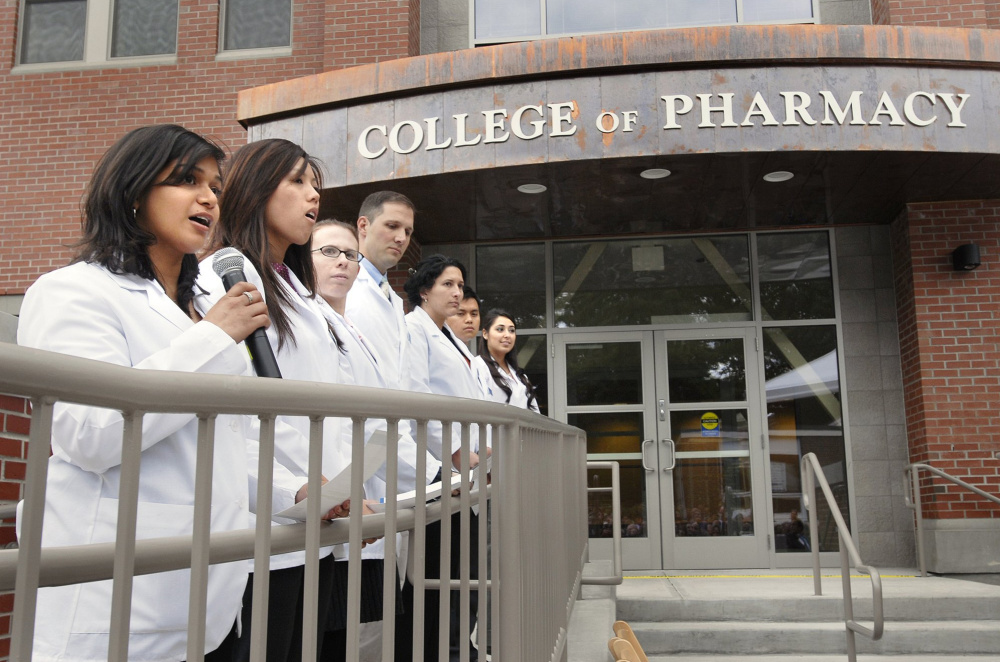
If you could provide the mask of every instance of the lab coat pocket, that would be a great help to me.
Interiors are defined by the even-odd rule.
[[[134,577],[133,582],[130,629],[134,633],[186,629],[190,573],[189,569]],[[139,502],[138,507],[136,539],[143,539],[188,534],[192,531],[193,507],[186,505]],[[81,584],[71,629],[72,633],[105,633],[110,632],[112,580]],[[99,504],[92,542],[114,542],[119,501],[111,498],[101,498]]]

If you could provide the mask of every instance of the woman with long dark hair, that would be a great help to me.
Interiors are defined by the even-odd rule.
[[[516,328],[512,316],[506,311],[499,309],[491,309],[483,319],[482,328],[482,336],[478,342],[478,353],[476,361],[480,369],[488,372],[494,385],[492,389],[491,398],[496,401],[539,412],[534,386],[518,362],[516,346]]]
[[[83,207],[83,237],[73,264],[43,276],[28,290],[21,308],[18,344],[139,369],[231,374],[246,374],[250,368],[240,341],[268,322],[267,311],[255,286],[242,283],[199,314],[192,305],[198,269],[196,254],[219,217],[221,147],[175,124],[138,128],[117,141],[101,158],[90,181]],[[61,403],[54,408],[42,544],[48,547],[114,541],[116,534],[118,494],[121,481],[123,417],[117,410]],[[143,417],[136,538],[192,534],[198,421],[194,414],[147,413]],[[34,648],[35,660],[94,660],[108,655],[112,581],[39,589]],[[186,658],[190,572],[176,571],[134,577],[128,650],[130,659],[168,661]],[[249,441],[245,417],[221,415],[217,418],[214,450],[212,532],[248,528],[248,478],[256,472],[255,443]],[[247,580],[246,562],[210,566],[205,641],[206,659],[228,659],[236,636],[235,626]],[[295,489],[276,490],[276,508],[293,504]]]
[[[283,378],[328,383],[341,383],[341,373],[337,356],[343,346],[315,300],[316,280],[309,240],[318,214],[321,184],[320,165],[297,144],[281,139],[267,139],[245,145],[234,156],[226,173],[227,189],[222,201],[220,221],[213,229],[201,268],[201,281],[206,289],[194,302],[204,308],[225,295],[225,288],[213,269],[213,254],[223,247],[234,247],[244,256],[244,276],[261,290],[272,322],[266,332]],[[267,661],[301,660],[304,565],[304,551],[271,556],[267,648]],[[308,418],[279,416],[275,426],[275,458],[296,476],[308,478],[309,422]],[[342,448],[341,418],[324,419],[323,475],[336,476],[351,457],[350,448]],[[321,648],[333,570],[332,547],[320,549],[319,640],[317,646]],[[327,515],[346,515],[350,504],[346,502]],[[248,589],[243,619],[248,623],[251,593]],[[239,658],[246,659],[249,654],[248,644],[243,643]]]

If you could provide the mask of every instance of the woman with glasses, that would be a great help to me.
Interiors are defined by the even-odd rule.
[[[317,292],[321,299],[321,306],[345,346],[339,358],[345,383],[376,388],[388,388],[380,358],[377,352],[345,314],[347,297],[359,273],[362,255],[358,250],[359,242],[356,226],[337,220],[320,220],[313,229],[312,254],[317,280]],[[362,552],[361,631],[360,660],[381,660],[382,613],[383,609],[384,545],[381,540],[367,546]],[[323,660],[331,662],[346,659],[347,563],[335,563],[331,610],[323,647]],[[399,465],[397,493],[415,490],[416,444],[405,433],[399,440],[398,452]],[[385,469],[384,465],[365,485],[366,499],[378,499],[386,496]],[[386,422],[381,419],[369,419],[365,426],[365,441],[378,431],[386,432]],[[352,425],[349,421],[344,428],[345,445],[352,442]],[[397,613],[402,605],[397,583]],[[346,548],[342,555],[338,549],[338,561],[346,560]]]

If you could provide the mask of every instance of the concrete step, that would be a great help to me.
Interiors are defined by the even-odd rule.
[[[650,662],[833,662],[844,662],[846,657],[842,654],[836,655],[740,655],[704,654],[702,655],[649,655]],[[997,662],[997,655],[968,655],[964,654],[930,655],[913,654],[901,655],[881,655],[859,654],[857,658],[858,662],[951,662],[957,659],[967,662]]]
[[[842,654],[846,653],[846,637],[843,623],[789,623],[694,621],[685,621],[674,623],[653,623],[631,622],[632,627],[645,651],[651,655],[740,653],[761,655]],[[857,650],[862,653],[905,655],[910,653],[949,655],[971,654],[990,655],[995,661],[1000,650],[1000,621],[947,621],[935,623],[896,621],[886,625],[884,637],[875,643],[859,634],[856,638]]]
[[[822,595],[816,597],[811,576],[801,575],[784,575],[627,577],[617,591],[617,612],[620,619],[630,621],[677,623],[681,621],[772,622],[842,622],[844,606],[841,579],[836,576],[823,577]],[[908,621],[977,620],[1000,621],[1000,586],[944,578],[882,573],[883,611],[886,622]],[[855,618],[864,621],[872,618],[872,588],[869,578],[858,575],[851,579],[852,602]]]

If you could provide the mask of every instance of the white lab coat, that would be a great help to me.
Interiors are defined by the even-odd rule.
[[[330,383],[343,383],[337,354],[338,350],[324,315],[294,273],[289,272],[292,285],[278,279],[293,304],[288,314],[294,334],[295,344],[288,340],[279,351],[276,325],[272,324],[266,331],[283,379]],[[277,416],[275,430],[275,459],[304,484],[308,477],[308,467],[310,422],[308,418],[299,416]],[[351,461],[350,446],[345,447],[341,444],[343,421],[338,418],[325,418],[322,474],[329,479],[337,474]],[[195,298],[195,306],[202,314],[225,294],[225,287],[213,268],[213,255],[201,261],[199,281],[202,290]],[[305,564],[304,551],[271,556],[271,570],[293,567]],[[247,280],[258,288],[262,296],[264,290],[262,280],[249,260],[245,260],[243,270]],[[320,551],[320,559],[330,554],[333,547],[322,547]],[[277,517],[278,522],[290,522]]]
[[[346,351],[339,353],[341,368],[346,383],[375,388],[386,388],[385,380],[380,370],[380,360],[375,350],[351,322],[337,312],[323,300],[318,298],[318,303],[344,344]],[[416,486],[416,444],[406,432],[405,422],[401,421],[399,428],[400,434],[397,451],[398,463],[398,478],[397,493],[415,490]],[[386,466],[384,465],[365,484],[365,494],[368,499],[377,500],[386,496]],[[384,559],[384,542],[380,538],[376,543],[370,544],[362,550],[362,558]],[[365,443],[377,431],[386,431],[387,425],[384,419],[367,419],[365,426]],[[428,453],[426,463],[427,475],[424,480],[425,484],[431,481],[437,473],[440,465]],[[344,444],[348,447],[352,445],[353,423],[346,419],[343,431]],[[346,545],[337,550],[338,558],[346,558]]]
[[[229,374],[244,374],[248,369],[245,350],[218,327],[208,322],[194,323],[165,293],[158,283],[132,275],[116,275],[95,264],[78,263],[42,276],[27,292],[21,310],[17,342],[23,345],[140,369]],[[46,547],[112,541],[115,537],[120,477],[122,416],[116,411],[79,405],[60,404],[55,406],[42,542]],[[150,414],[144,415],[137,526],[137,539],[192,533],[197,424],[194,414]],[[106,660],[110,624],[111,581],[39,589],[34,649],[34,660]],[[172,661],[185,659],[190,572],[183,570],[134,578],[129,647],[129,660]],[[211,531],[245,529],[250,525],[249,494],[255,494],[256,442],[247,442],[247,417],[220,415],[216,424]],[[247,579],[247,564],[240,562],[214,566],[209,570],[206,651],[216,649],[237,620]],[[293,504],[295,494],[286,490],[276,493],[276,508]]]
[[[413,391],[475,399],[486,399],[485,385],[472,365],[473,356],[461,341],[452,342],[423,309],[419,307],[406,315],[406,324],[409,332],[410,346],[408,350],[406,375],[408,388]],[[442,427],[440,421],[429,421],[428,426],[428,451],[444,464],[449,464],[442,459]],[[460,426],[456,424],[452,426],[452,454],[460,449]],[[474,425],[470,430],[471,445],[473,452],[478,452],[479,427]]]
[[[514,376],[510,375],[498,366],[498,372],[505,383],[511,390],[509,398],[504,390],[497,385],[489,370],[487,362],[478,354],[475,358],[475,366],[480,379],[485,381],[489,384],[491,392],[487,394],[487,399],[525,409],[529,408],[528,401],[527,387],[518,379]],[[539,408],[536,400],[532,400],[530,410],[539,413]]]
[[[408,350],[407,325],[404,319],[403,301],[395,292],[391,292],[391,301],[385,297],[379,286],[379,282],[372,277],[363,261],[356,281],[347,295],[346,315],[374,348],[380,360],[381,372],[389,388],[406,389],[407,380],[403,372],[406,365],[406,354]]]

